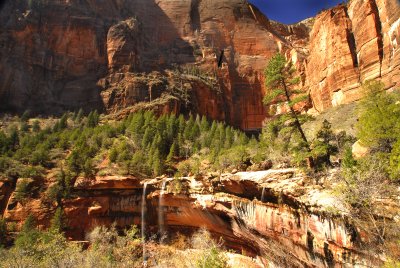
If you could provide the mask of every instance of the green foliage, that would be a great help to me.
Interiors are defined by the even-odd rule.
[[[382,82],[374,81],[367,81],[363,86],[366,96],[361,103],[359,110],[359,118],[357,126],[358,136],[363,144],[372,148],[373,150],[386,153],[390,152],[393,143],[397,140],[400,124],[400,107],[398,103],[400,99],[400,94],[396,92],[390,93],[383,91],[384,86]]]
[[[399,169],[400,149],[400,107],[399,103],[400,99],[400,93],[396,92],[389,93],[384,91],[384,87],[383,83],[376,81],[367,81],[363,86],[366,96],[359,106],[359,120],[357,125],[358,135],[362,144],[368,146],[372,154],[385,165],[385,172],[398,181],[400,177]]]
[[[32,187],[32,179],[22,178],[18,181],[15,192],[15,197],[14,195],[15,200],[21,203],[24,203],[25,199],[29,197],[31,193]]]
[[[72,192],[72,174],[68,171],[66,172],[62,167],[61,169],[57,176],[57,180],[56,183],[49,187],[49,188],[46,193],[46,195],[47,199],[51,202],[56,201],[58,205],[60,205],[63,199],[67,199],[71,198]]]
[[[87,126],[90,128],[96,127],[98,125],[99,121],[99,115],[96,109],[95,111],[94,111],[90,113],[89,114],[87,118]]]
[[[32,131],[37,133],[38,132],[40,131],[40,124],[38,120],[34,120],[32,126]]]
[[[83,110],[81,107],[78,112],[75,117],[76,118],[73,118],[75,123],[81,123],[83,116]]]
[[[113,147],[110,151],[109,154],[109,159],[111,163],[112,161],[112,163],[116,162],[116,161],[118,157],[118,151],[117,149]]]
[[[36,221],[34,217],[30,214],[26,219],[22,227],[20,232],[17,237],[15,241],[15,245],[16,247],[27,251],[28,252],[34,253],[34,248],[33,250],[32,245],[35,245],[38,241],[40,237],[40,233],[36,228]]]
[[[7,224],[5,219],[1,217],[0,218],[0,247],[4,246],[7,238],[7,232],[8,232],[7,228]]]
[[[27,122],[29,119],[31,115],[31,111],[30,110],[26,110],[21,116],[20,120],[22,121],[20,122]]]
[[[65,171],[70,181],[73,177],[80,176],[92,177],[98,173],[143,176],[157,176],[166,173],[173,176],[177,165],[183,158],[188,159],[194,157],[191,162],[191,174],[200,174],[202,168],[200,164],[203,160],[211,161],[207,168],[217,168],[222,155],[227,154],[233,155],[233,151],[244,151],[239,148],[248,145],[249,139],[244,133],[234,129],[220,122],[210,122],[204,117],[189,115],[186,119],[182,114],[178,117],[174,115],[163,115],[158,117],[151,112],[139,112],[129,115],[126,119],[116,122],[109,122],[99,125],[99,114],[94,110],[85,119],[82,112],[75,114],[66,113],[57,121],[52,120],[40,122],[35,119],[35,130],[23,132],[12,126],[0,133],[0,173],[10,178],[23,177],[31,171],[43,168],[53,168],[57,165],[65,165]],[[58,181],[45,192],[49,201],[60,202],[65,196],[65,187]],[[240,165],[238,158],[235,154],[235,161],[231,161],[229,168]],[[113,165],[105,167],[100,165],[107,157]],[[41,131],[39,125],[47,125]],[[254,149],[258,147],[257,143],[253,145]],[[21,200],[25,198],[22,194]]]
[[[223,253],[221,249],[221,245],[216,243],[211,237],[209,232],[205,230],[201,230],[193,236],[192,239],[192,244],[194,248],[202,250],[199,255],[196,259],[196,263],[195,267],[200,268],[227,268],[228,266],[227,260]]]
[[[284,56],[278,53],[271,58],[264,72],[266,80],[265,81],[268,91],[264,99],[264,104],[270,108],[270,113],[277,114],[272,108],[276,109],[277,105],[289,108],[289,113],[279,114],[270,119],[267,125],[264,136],[273,144],[282,144],[282,152],[291,149],[292,153],[296,154],[297,162],[303,162],[304,159],[308,159],[308,163],[310,167],[315,166],[311,152],[310,145],[303,131],[302,125],[309,117],[302,115],[295,108],[296,105],[307,100],[308,96],[295,86],[300,83],[300,78],[294,77],[295,69],[291,61],[287,62]],[[277,142],[275,140],[279,138]]]
[[[311,154],[315,160],[316,167],[320,168],[331,165],[330,157],[334,155],[340,154],[341,157],[344,158],[344,166],[353,166],[352,160],[353,161],[350,147],[355,141],[353,137],[348,135],[343,131],[336,134],[332,130],[330,122],[326,120],[324,120],[322,125],[316,134],[316,138],[311,145]]]
[[[61,207],[58,207],[55,212],[53,217],[51,220],[50,231],[54,233],[62,233],[64,230],[66,226],[65,225],[65,218],[64,213]]]

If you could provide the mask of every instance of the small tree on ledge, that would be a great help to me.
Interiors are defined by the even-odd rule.
[[[305,149],[307,151],[305,156],[308,162],[309,167],[314,168],[314,161],[311,155],[311,148],[303,129],[300,118],[300,113],[294,109],[295,105],[308,99],[308,95],[295,87],[300,83],[300,78],[294,76],[295,70],[291,61],[287,62],[285,58],[282,54],[278,53],[272,57],[267,66],[264,72],[266,80],[266,86],[269,90],[264,98],[264,104],[270,107],[273,105],[283,105],[289,107],[289,113],[287,114],[276,115],[280,124],[284,124],[287,125],[286,118],[293,121],[290,125],[296,129],[301,138],[301,142],[297,148],[297,150]]]

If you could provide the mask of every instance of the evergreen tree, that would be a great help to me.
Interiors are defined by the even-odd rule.
[[[156,149],[153,156],[152,160],[153,174],[156,176],[161,175],[163,172],[163,164],[161,158],[160,153],[158,149]]]
[[[84,173],[86,177],[90,177],[94,175],[94,168],[92,160],[93,159],[87,158],[84,163],[83,170]]]
[[[356,126],[358,131],[358,136],[362,144],[369,147],[371,152],[376,160],[380,161],[386,167],[386,171],[394,179],[398,180],[400,176],[400,108],[399,104],[400,98],[400,93],[395,91],[391,93],[384,91],[384,83],[377,81],[366,81],[363,86],[366,96],[361,102],[359,106],[359,119]]]
[[[15,246],[28,252],[30,252],[32,247],[31,246],[36,244],[40,236],[40,234],[36,228],[36,221],[32,214],[30,214],[26,219],[23,225],[22,226],[21,230],[17,237],[15,241]]]
[[[185,140],[189,140],[193,141],[193,133],[192,131],[194,127],[195,123],[195,122],[192,115],[190,115],[189,119],[186,123],[186,125],[184,131],[183,136]]]
[[[74,121],[76,122],[74,123],[81,123],[83,116],[83,110],[84,109],[80,108],[76,116]]]
[[[62,130],[67,128],[68,126],[68,113],[64,113],[60,120],[59,121],[59,130]]]
[[[178,132],[183,135],[183,131],[184,133],[186,123],[183,115],[181,114],[178,119]]]
[[[115,163],[116,159],[117,161],[118,155],[118,150],[114,147],[110,150],[109,155],[109,159],[111,163]]]
[[[174,156],[176,156],[177,152],[177,147],[176,142],[173,142],[172,146],[170,148],[166,161],[167,163],[171,163]]]
[[[290,111],[289,115],[293,121],[294,126],[300,135],[302,142],[301,146],[305,148],[307,152],[311,152],[310,145],[306,137],[303,129],[301,123],[299,112],[295,110],[295,105],[306,100],[309,97],[300,90],[295,87],[300,81],[299,77],[294,77],[295,69],[291,61],[287,62],[284,56],[278,53],[270,60],[265,70],[266,85],[269,91],[264,98],[264,103],[270,107],[273,105],[287,105]],[[314,167],[314,162],[312,157],[308,155],[309,166]]]
[[[64,213],[61,207],[58,207],[56,210],[54,215],[50,223],[50,231],[54,233],[62,233],[65,228],[65,224]]]
[[[317,163],[315,164],[323,164],[321,162],[331,166],[330,156],[338,152],[338,147],[332,143],[337,139],[331,128],[331,124],[325,119],[321,128],[316,135],[316,140],[312,144],[312,154]]]
[[[98,125],[99,121],[99,115],[97,111],[97,110],[90,112],[87,119],[87,126],[90,128],[96,127]]]
[[[9,140],[8,142],[10,151],[11,150],[16,150],[19,144],[19,136],[17,128],[13,127],[10,132]]]
[[[200,129],[201,133],[204,133],[208,131],[210,127],[209,124],[209,123],[206,117],[204,116],[202,116],[200,124]]]
[[[397,139],[400,125],[400,109],[398,103],[400,100],[400,94],[395,92],[391,93],[386,93],[384,90],[384,83],[374,80],[365,82],[363,86],[366,96],[362,101],[359,107],[359,119],[356,126],[358,131],[358,136],[363,144],[370,147],[375,151],[386,153],[390,152],[394,143]]]

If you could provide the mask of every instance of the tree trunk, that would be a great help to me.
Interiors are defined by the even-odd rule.
[[[291,101],[287,86],[284,79],[282,78],[281,82],[283,86],[288,104],[293,118],[294,118],[295,122],[295,125],[299,132],[303,141],[305,142],[307,149],[308,152],[311,152],[310,146],[303,130],[301,126],[300,122],[294,109],[290,104],[290,100]],[[315,166],[314,160],[312,156],[308,156],[306,160],[307,160],[307,165],[308,167],[313,169]]]

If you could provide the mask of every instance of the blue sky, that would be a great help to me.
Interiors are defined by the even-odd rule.
[[[342,0],[248,0],[256,6],[269,18],[276,21],[288,24],[295,23],[300,21],[306,18],[314,16],[320,11],[327,8],[332,7],[344,1]]]

